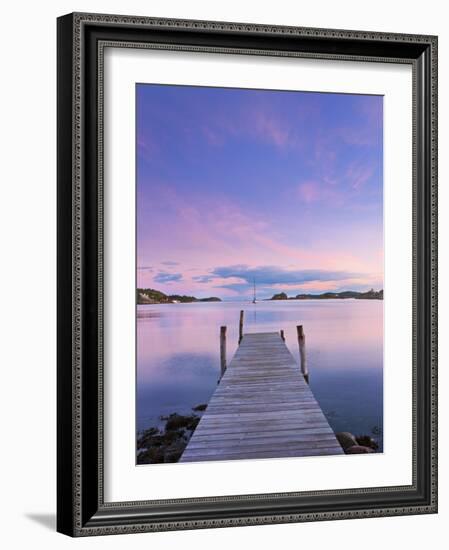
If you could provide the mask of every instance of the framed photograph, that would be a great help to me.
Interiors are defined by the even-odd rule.
[[[76,13],[58,18],[58,532],[79,536],[429,513],[437,512],[437,37],[431,36]]]

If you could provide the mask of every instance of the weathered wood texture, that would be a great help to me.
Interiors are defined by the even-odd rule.
[[[244,314],[244,310],[242,310],[240,311],[239,324],[239,344],[240,344],[243,337],[243,332]]]
[[[300,358],[300,363],[301,371],[303,375],[306,382],[309,383],[309,375],[308,371],[306,355],[305,346],[305,336],[302,324],[297,327],[297,332],[299,348]]]
[[[223,325],[220,329],[220,364],[221,376],[223,376],[225,372],[227,367],[226,352],[226,337],[227,327]]]
[[[287,347],[278,333],[250,333],[244,335],[242,341],[211,399],[206,410],[181,458],[180,462],[306,456],[344,454],[321,409]]]

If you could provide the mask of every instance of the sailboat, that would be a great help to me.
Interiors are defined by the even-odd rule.
[[[253,285],[253,298],[252,303],[255,304],[257,303],[256,296],[256,287],[255,280],[254,278]]]

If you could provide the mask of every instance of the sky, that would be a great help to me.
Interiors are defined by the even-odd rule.
[[[136,89],[137,235],[137,284],[139,288],[153,288],[169,294],[185,294],[200,297],[216,296],[224,300],[239,300],[251,297],[255,279],[258,299],[266,298],[283,291],[290,295],[330,291],[383,289],[383,96],[139,84]]]

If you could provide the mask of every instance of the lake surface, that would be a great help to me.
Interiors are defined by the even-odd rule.
[[[382,451],[383,438],[383,300],[306,300],[295,301],[244,303],[210,303],[139,305],[137,315],[137,427],[139,431],[152,426],[161,426],[160,416],[175,412],[187,415],[195,405],[208,402],[217,385],[220,373],[219,330],[221,325],[227,325],[227,359],[229,364],[237,348],[239,312],[245,310],[244,332],[260,332],[284,330],[287,346],[299,364],[299,353],[295,327],[302,323],[306,337],[306,349],[311,388],[334,431],[348,431],[354,434],[371,434],[378,440]]]

